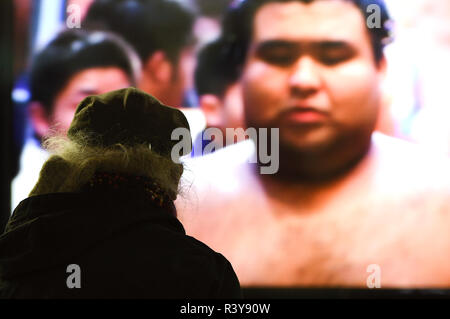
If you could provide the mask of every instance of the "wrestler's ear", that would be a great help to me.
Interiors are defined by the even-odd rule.
[[[50,127],[50,120],[45,107],[40,102],[36,102],[32,101],[29,106],[29,115],[31,122],[33,128],[36,134],[41,138],[46,135],[49,131]]]
[[[200,96],[200,106],[205,116],[206,120],[206,127],[216,127],[221,128],[223,124],[223,105],[221,99],[217,96],[213,94],[205,94]]]
[[[174,68],[172,64],[164,52],[160,50],[157,50],[147,59],[144,65],[144,72],[150,76],[154,82],[160,85],[163,84],[170,83],[173,77]]]

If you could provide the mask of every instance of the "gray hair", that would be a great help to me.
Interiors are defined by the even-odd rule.
[[[117,144],[107,147],[92,146],[87,141],[91,140],[93,136],[77,136],[77,142],[70,140],[66,136],[56,135],[47,138],[43,145],[52,155],[44,164],[41,170],[39,180],[28,196],[62,192],[79,192],[85,186],[97,171],[110,172],[149,177],[153,179],[174,200],[177,196],[180,179],[183,172],[183,165],[174,163],[170,158],[164,157],[151,150],[148,144],[132,146]]]

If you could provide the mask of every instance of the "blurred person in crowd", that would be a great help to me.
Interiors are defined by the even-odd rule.
[[[191,66],[194,58],[192,51],[194,45],[192,31],[194,20],[194,15],[188,8],[175,1],[161,0],[97,0],[92,3],[82,24],[82,28],[93,29],[105,29],[118,34],[131,44],[142,60],[142,76],[138,84],[140,89],[153,95],[164,103],[178,107],[185,106],[183,101],[187,81],[193,76]]]
[[[219,39],[206,45],[199,53],[195,73],[195,85],[198,96],[199,94],[200,107],[205,115],[206,121],[206,128],[219,130],[221,132],[211,130],[209,134],[203,134],[198,136],[196,144],[202,143],[202,151],[194,155],[203,155],[203,149],[208,145],[213,144],[214,148],[210,147],[211,150],[216,150],[226,146],[226,128],[233,129],[243,128],[243,117],[242,102],[240,88],[238,81],[238,73],[235,69],[227,67],[227,62],[220,59],[224,56],[219,53],[223,49],[223,44]],[[237,138],[239,141],[246,137],[238,134]],[[219,136],[210,136],[215,133]]]
[[[183,169],[171,151],[176,142],[171,139],[171,132],[177,128],[189,129],[188,122],[181,111],[164,105],[151,96],[135,88],[128,88],[85,98],[79,105],[66,137],[50,137],[45,143],[53,153],[43,166],[37,183],[27,199],[21,202],[10,219],[5,232],[0,238],[0,296],[4,298],[237,298],[241,296],[239,282],[229,262],[221,255],[195,239],[186,235],[183,226],[177,219],[174,203]]]
[[[181,108],[190,123],[192,136],[196,136],[204,128],[205,120],[201,111],[197,107],[197,100],[193,90],[193,75],[195,64],[195,56],[196,40],[193,33],[193,29],[195,22],[195,13],[188,5],[180,2],[168,0],[95,0],[89,8],[81,26],[86,29],[94,29],[107,30],[119,34],[136,50],[142,61],[142,76],[137,85],[140,89],[154,96],[164,103]]]
[[[224,19],[222,36],[227,67],[237,70],[242,93],[245,129],[280,129],[266,139],[259,133],[253,149],[260,159],[262,146],[272,150],[272,159],[279,158],[279,170],[273,174],[261,174],[264,163],[236,163],[227,155],[240,144],[227,147],[212,154],[185,162],[193,174],[195,199],[177,201],[179,215],[188,233],[225,255],[233,265],[243,286],[312,286],[369,287],[373,284],[384,287],[450,287],[450,237],[448,230],[450,223],[450,167],[448,158],[438,158],[409,143],[374,132],[382,99],[381,85],[387,68],[382,48],[390,33],[386,27],[389,16],[382,0],[246,0],[237,3]],[[373,3],[380,25],[371,28],[374,9],[368,9]]]
[[[60,33],[42,50],[33,58],[30,76],[31,102],[29,106],[29,114],[35,137],[26,143],[21,155],[20,172],[12,182],[12,210],[16,207],[20,201],[26,198],[38,178],[39,169],[48,156],[47,152],[42,149],[40,143],[45,136],[52,132],[57,132],[65,134],[71,122],[79,101],[88,95],[104,93],[113,90],[132,86],[138,81],[140,69],[140,61],[133,49],[117,36],[103,32],[89,32],[73,29]]]
[[[188,0],[195,9],[196,15],[196,19],[194,24],[193,31],[197,44],[197,48],[200,49],[206,44],[217,39],[219,37],[221,30],[221,22],[226,11],[233,0],[217,0],[213,1],[207,0]]]

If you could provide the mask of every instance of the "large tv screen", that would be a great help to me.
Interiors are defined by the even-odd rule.
[[[250,289],[341,288],[446,289],[450,287],[450,234],[450,136],[447,76],[450,72],[450,6],[448,1],[433,0],[395,1],[229,1],[170,1],[174,7],[144,6],[147,1],[59,0],[13,0],[13,7],[13,143],[11,181],[11,215],[19,204],[33,193],[42,166],[54,150],[45,141],[50,137],[66,134],[78,105],[84,98],[127,87],[137,87],[165,104],[181,110],[188,120],[193,151],[182,157],[184,173],[178,186],[175,204],[178,218],[188,235],[194,237],[225,257],[232,265],[242,287]]]

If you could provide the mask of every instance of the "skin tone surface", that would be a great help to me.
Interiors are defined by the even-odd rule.
[[[222,97],[212,94],[207,94],[200,96],[200,107],[205,115],[207,127],[220,129],[223,138],[220,142],[220,147],[227,146],[226,129],[228,128],[233,129],[244,128],[243,119],[243,107],[242,102],[241,87],[239,82],[230,85],[229,86]],[[241,132],[235,131],[237,141],[241,141],[245,139],[245,134],[238,134]]]
[[[266,4],[256,12],[253,35],[241,80],[246,126],[251,127],[280,127],[280,173],[273,175],[260,175],[256,166],[246,163],[234,164],[225,158],[233,151],[233,145],[206,157],[191,161],[186,168],[195,173],[189,199],[178,198],[177,205],[179,216],[189,234],[204,242],[230,260],[243,286],[324,286],[367,287],[368,266],[374,264],[381,268],[381,287],[450,287],[449,257],[450,237],[447,230],[450,223],[450,176],[448,160],[439,160],[407,143],[373,133],[381,100],[380,84],[384,75],[384,60],[377,64],[374,59],[364,19],[358,8],[345,1],[316,1],[310,4],[295,2]]]
[[[180,56],[176,64],[172,63],[164,52],[159,50],[149,56],[143,65],[142,76],[138,85],[140,89],[156,97],[163,103],[170,106],[179,108],[183,107],[183,99],[185,91],[192,87],[193,70],[195,67],[194,53],[192,47],[186,47],[180,52]]]

